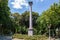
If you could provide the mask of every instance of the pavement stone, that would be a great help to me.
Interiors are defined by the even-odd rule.
[[[12,40],[12,37],[10,36],[0,36],[0,40]]]

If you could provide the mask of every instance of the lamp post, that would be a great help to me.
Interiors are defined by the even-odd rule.
[[[58,38],[58,27],[56,30],[56,35]]]
[[[51,40],[50,35],[50,30],[51,24],[48,25],[49,31],[49,40]]]
[[[60,40],[60,34],[59,31],[60,33],[59,29],[60,31],[59,26],[56,30],[56,35],[58,38],[58,40]]]
[[[29,3],[28,1],[30,8],[30,12],[29,23],[28,35],[28,36],[32,36],[33,34],[32,22],[32,6],[33,2],[31,0]]]

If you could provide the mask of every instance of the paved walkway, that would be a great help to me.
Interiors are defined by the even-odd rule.
[[[56,40],[60,40],[60,39],[55,39]],[[53,38],[50,40],[54,40]],[[47,40],[49,40],[48,38]]]
[[[11,40],[23,40],[25,39],[21,39],[14,38],[14,39]]]
[[[10,36],[0,36],[0,40],[12,40],[12,37]]]

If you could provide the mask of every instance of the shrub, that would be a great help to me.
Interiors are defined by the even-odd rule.
[[[13,37],[14,38],[22,39],[27,40],[46,40],[48,38],[44,35],[35,35],[31,36],[19,34],[14,34]]]

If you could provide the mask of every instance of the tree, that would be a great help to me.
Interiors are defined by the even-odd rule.
[[[11,25],[12,22],[10,18],[10,8],[8,6],[8,0],[3,1],[5,0],[0,0],[0,34],[9,34],[12,30],[11,31],[12,27],[12,23]]]
[[[13,21],[17,24],[19,25],[19,22],[21,18],[21,15],[19,13],[16,13],[12,14],[14,20]]]
[[[21,14],[15,13],[11,15],[14,17],[14,21],[18,26],[19,24],[20,29],[20,33],[25,34],[27,34],[27,30],[29,27],[29,11],[25,11],[25,12],[20,15]],[[37,24],[36,21],[39,16],[38,13],[34,12],[32,12],[33,20],[33,28],[37,29],[35,28],[37,28]]]
[[[49,31],[47,31],[48,29],[48,27],[51,23],[51,29],[53,29],[53,33],[54,32],[57,26],[60,22],[60,10],[58,9],[60,9],[58,4],[56,3],[54,3],[49,9],[43,12],[41,16],[37,19],[37,23],[40,23],[38,24],[40,29],[41,30],[39,30],[41,34],[43,34]]]
[[[3,20],[5,24],[7,18],[9,17],[10,11],[8,10],[10,10],[7,4],[8,4],[8,1],[6,0],[7,1],[1,0],[0,5],[0,19],[1,17],[0,21],[2,21],[0,23],[3,23]]]
[[[13,13],[15,14],[11,14],[12,18],[12,21],[15,23],[12,23],[16,25],[14,26],[15,28],[15,33],[18,33],[19,32],[20,34],[21,28],[19,21],[21,20],[21,15],[18,13]]]

